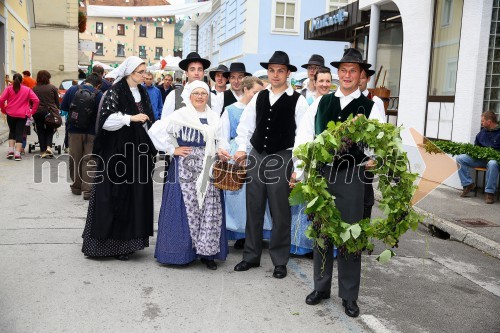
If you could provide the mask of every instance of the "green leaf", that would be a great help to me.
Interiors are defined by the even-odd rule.
[[[391,250],[387,249],[386,249],[377,257],[377,261],[378,261],[381,263],[385,263],[389,261],[392,257],[393,256],[393,252]]]
[[[289,198],[289,202],[291,206],[293,206],[301,204],[305,202],[305,200],[302,189],[302,183],[298,183],[292,190],[290,195]]]
[[[343,242],[347,242],[350,238],[351,236],[349,230],[346,230],[342,232],[341,231],[340,236],[343,241]]]
[[[371,132],[375,130],[375,125],[374,125],[370,123],[370,125],[369,123],[366,129],[367,132]]]
[[[307,208],[311,208],[316,202],[319,198],[319,196],[317,196],[307,204]]]
[[[356,239],[360,236],[362,230],[359,224],[354,224],[349,228],[353,238]]]
[[[376,138],[379,140],[383,138],[385,134],[382,130],[381,133],[380,131]]]

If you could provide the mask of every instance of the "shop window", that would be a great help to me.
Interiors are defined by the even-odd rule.
[[[139,57],[143,59],[147,58],[146,57],[146,50],[145,46],[139,46]]]
[[[103,53],[103,43],[96,42],[95,46],[96,52],[95,50],[95,55],[101,55],[102,57]]]
[[[96,34],[103,34],[103,23],[101,22],[96,22]]]
[[[117,44],[117,55],[115,56],[120,57],[125,57],[125,45],[123,44]]]
[[[484,96],[483,111],[489,110],[494,111],[500,117],[500,13],[500,0],[495,0],[493,3],[493,12],[490,33],[488,53]]]
[[[147,28],[146,26],[140,25],[139,36],[142,37],[147,37]]]
[[[123,24],[118,24],[117,27],[117,35],[125,35],[125,25]]]
[[[274,0],[272,4],[272,20],[271,25],[273,33],[294,34],[298,34],[300,29],[299,27],[300,21],[300,0]]]
[[[464,0],[437,0],[434,18],[434,38],[432,42],[430,75],[431,79],[428,94],[430,96],[436,97],[443,96],[455,96],[455,88],[458,58],[460,47],[461,25]],[[439,98],[432,98],[434,102],[439,102]],[[446,29],[442,29],[445,23],[448,24]],[[449,11],[449,15],[443,11]],[[453,19],[447,17],[453,15]]]
[[[163,38],[163,28],[161,27],[156,27],[156,38]]]
[[[156,47],[155,50],[155,59],[161,59],[159,58],[163,56],[163,48],[161,47]]]

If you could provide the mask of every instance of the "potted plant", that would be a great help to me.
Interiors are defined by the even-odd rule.
[[[86,13],[83,11],[79,11],[78,14],[78,29],[80,33],[86,32],[85,31],[86,29],[87,17]]]

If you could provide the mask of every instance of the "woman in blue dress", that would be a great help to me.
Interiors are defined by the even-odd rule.
[[[291,226],[291,245],[290,254],[301,255],[312,258],[313,241],[305,236],[305,232],[311,222],[307,220],[307,215],[304,213],[305,205],[298,205],[294,206],[291,206],[292,217]],[[317,104],[322,96],[329,93],[332,81],[332,76],[330,70],[327,68],[320,68],[315,75],[314,84],[316,89],[314,102],[312,103],[313,107],[317,107]]]
[[[186,106],[179,109],[154,124],[149,131],[151,139],[157,148],[173,157],[168,170],[167,182],[164,188],[159,218],[155,257],[161,264],[185,265],[199,258],[210,269],[214,270],[218,267],[214,260],[225,260],[228,252],[224,217],[220,190],[216,189],[210,181],[210,169],[214,158],[217,153],[217,143],[219,136],[220,116],[207,105],[209,93],[208,85],[201,81],[193,81],[183,89],[191,96]]]
[[[225,156],[228,161],[237,150],[237,145],[235,141],[236,134],[236,130],[239,124],[241,115],[244,109],[256,93],[264,88],[261,80],[255,77],[249,76],[242,79],[243,94],[241,101],[234,103],[226,108],[226,112],[221,115],[221,151],[220,156]],[[246,210],[246,204],[245,183],[239,191],[224,191],[225,212],[226,220],[227,236],[228,240],[236,240],[234,247],[237,249],[243,249],[245,240]],[[264,228],[263,239],[270,239],[271,230],[272,226],[269,208],[267,208],[264,223]]]

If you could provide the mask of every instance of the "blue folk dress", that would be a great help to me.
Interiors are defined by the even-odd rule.
[[[245,238],[246,214],[246,184],[243,184],[242,188],[237,191],[224,191],[225,212],[227,233],[228,240],[236,240]],[[231,148],[229,152],[230,155],[234,155],[238,148],[234,138],[237,136],[236,130],[239,124],[241,116],[245,106],[245,104],[237,102],[225,108],[229,119],[230,129],[230,141],[229,141]],[[272,222],[269,207],[267,205],[264,221],[263,239],[270,239],[272,226]]]
[[[177,141],[179,146],[188,146],[193,148],[193,152],[187,157],[174,156],[168,170],[167,181],[164,187],[158,225],[158,232],[155,253],[156,260],[163,264],[185,265],[201,257],[209,259],[225,260],[228,253],[227,237],[225,232],[226,228],[222,202],[222,191],[210,184],[201,209],[197,208],[196,192],[194,191],[196,180],[201,171],[205,147],[205,141],[200,133],[200,140],[185,141],[179,137]],[[203,124],[207,124],[206,118],[199,118]],[[197,223],[193,227],[193,221]]]

